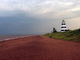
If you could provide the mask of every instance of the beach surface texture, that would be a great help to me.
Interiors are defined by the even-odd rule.
[[[35,35],[37,36],[33,36],[21,38],[5,41],[1,41],[0,44],[0,60],[80,60],[80,43],[67,41],[54,39],[53,38],[49,38],[41,35]]]

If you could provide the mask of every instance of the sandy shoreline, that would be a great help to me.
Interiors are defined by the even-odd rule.
[[[0,35],[0,41],[10,40],[20,38],[29,37],[31,35]]]
[[[80,60],[80,43],[73,42],[60,40],[53,39],[39,35],[35,36],[33,36],[21,38],[11,40],[5,41],[1,41],[0,44],[0,60]]]

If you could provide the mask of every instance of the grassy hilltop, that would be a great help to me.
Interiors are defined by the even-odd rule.
[[[80,42],[80,29],[77,29],[75,30],[63,32],[50,33],[45,34],[44,36],[57,39],[62,39],[71,41]]]

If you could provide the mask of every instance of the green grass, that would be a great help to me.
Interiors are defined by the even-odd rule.
[[[60,39],[72,41],[80,42],[80,29],[77,29],[75,30],[70,31],[62,32],[50,33],[44,34],[44,36],[57,39]]]

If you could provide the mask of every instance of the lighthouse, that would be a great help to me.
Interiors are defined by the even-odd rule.
[[[66,30],[66,24],[64,20],[62,20],[61,25],[61,32],[65,32]]]

